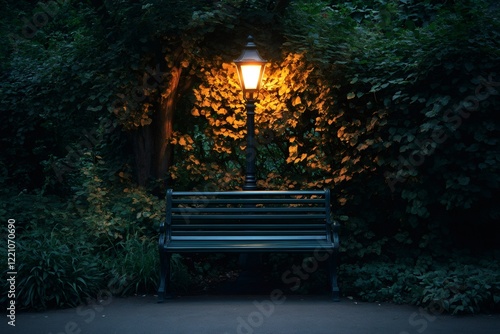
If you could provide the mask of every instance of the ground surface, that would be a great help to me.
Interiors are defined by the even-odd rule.
[[[47,334],[82,334],[87,333],[118,334],[146,333],[193,334],[197,333],[212,334],[252,333],[301,334],[331,333],[402,334],[448,334],[500,334],[500,315],[453,316],[440,314],[439,310],[427,311],[415,307],[386,304],[356,302],[345,298],[337,303],[331,302],[327,296],[288,296],[276,289],[274,293],[258,295],[215,295],[180,297],[158,304],[154,296],[142,296],[123,298],[112,297],[101,302],[70,309],[41,312],[18,312],[16,316],[15,327],[7,325],[8,320],[5,316],[0,327],[0,333]]]

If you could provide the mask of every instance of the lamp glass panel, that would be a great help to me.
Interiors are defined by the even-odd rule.
[[[257,89],[259,82],[260,73],[261,69],[261,65],[241,65],[241,70],[243,78],[245,89]]]

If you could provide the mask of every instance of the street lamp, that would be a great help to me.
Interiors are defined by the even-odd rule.
[[[257,189],[256,181],[255,160],[256,156],[255,141],[255,128],[254,124],[255,106],[256,98],[260,89],[262,79],[266,62],[266,60],[262,59],[258,52],[252,36],[248,36],[246,45],[242,53],[234,62],[237,68],[241,87],[243,91],[243,95],[246,101],[247,119],[246,171],[245,180],[243,190],[253,190]]]

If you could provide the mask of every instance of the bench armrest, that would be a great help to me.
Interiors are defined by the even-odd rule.
[[[170,238],[170,232],[168,224],[165,224],[163,221],[160,225],[159,230],[160,230],[159,239],[159,247],[162,248],[164,247],[169,240]]]

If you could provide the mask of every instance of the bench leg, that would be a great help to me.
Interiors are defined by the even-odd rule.
[[[329,278],[331,287],[332,297],[333,301],[338,302],[340,301],[340,293],[337,280],[337,258],[338,254],[335,250],[328,262],[329,262]]]
[[[159,303],[163,302],[169,289],[170,271],[170,262],[171,254],[164,251],[160,250],[160,281],[158,291],[158,301]]]

